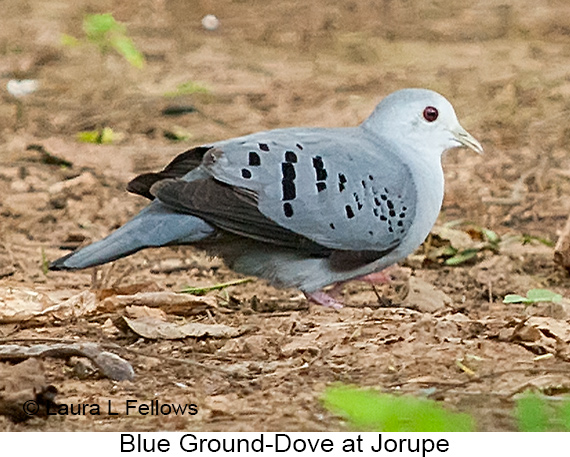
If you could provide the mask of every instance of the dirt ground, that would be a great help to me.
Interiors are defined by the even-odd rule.
[[[127,399],[196,405],[198,414],[181,416],[108,415],[37,418],[17,424],[0,415],[0,429],[24,431],[53,430],[346,431],[346,423],[323,408],[320,398],[327,384],[341,382],[436,399],[450,409],[473,414],[479,431],[515,430],[512,410],[516,397],[528,387],[553,396],[570,391],[570,276],[553,262],[553,246],[570,212],[570,8],[563,0],[543,2],[505,0],[499,7],[493,0],[422,2],[322,1],[305,2],[144,0],[119,2],[86,0],[3,0],[0,27],[0,343],[28,346],[95,342],[131,363],[135,379],[113,382],[85,358],[47,357],[18,371],[13,359],[1,365],[0,395],[28,385],[55,385],[59,403],[119,404]],[[132,217],[146,202],[124,191],[126,183],[138,173],[157,170],[190,146],[271,128],[294,126],[353,126],[362,121],[385,95],[403,87],[424,87],[440,91],[453,102],[462,125],[482,143],[487,153],[482,157],[460,148],[445,155],[446,195],[439,221],[427,243],[404,263],[393,282],[378,289],[380,300],[368,284],[352,282],[342,292],[347,306],[338,312],[309,304],[297,290],[277,290],[258,280],[207,293],[192,306],[176,306],[174,294],[186,286],[209,286],[241,278],[218,261],[187,247],[143,251],[92,272],[44,272],[45,263],[106,234]],[[86,13],[111,12],[128,26],[128,32],[147,60],[140,71],[112,52],[102,56],[94,45],[62,46],[61,33],[82,38],[81,21]],[[202,323],[225,329],[220,335],[171,339],[138,333],[127,323],[138,318],[173,324]],[[565,296],[563,302],[529,305],[502,303],[505,294],[525,294],[531,288],[545,288]],[[117,137],[112,144],[101,145],[78,142],[77,132],[110,127]],[[9,79],[37,79],[39,91],[16,100],[5,89]],[[455,266],[445,264],[445,247],[477,249],[474,258]],[[190,80],[208,89],[207,93],[164,96]],[[208,13],[217,15],[222,24],[216,31],[203,30],[200,20]],[[164,135],[179,128],[192,137],[177,143]],[[50,163],[40,149],[72,163],[72,167]],[[487,243],[481,227],[499,234],[500,242]],[[165,108],[192,107],[179,117],[164,114]],[[161,290],[164,302],[148,300]]]

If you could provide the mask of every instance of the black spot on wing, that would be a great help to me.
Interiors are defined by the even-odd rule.
[[[354,217],[354,213],[352,207],[350,205],[346,205],[345,208],[346,214],[349,219],[355,218]]]
[[[251,171],[245,168],[244,167],[241,171],[242,177],[245,179],[249,179],[253,176],[252,175]]]
[[[284,215],[289,218],[293,216],[293,208],[291,204],[292,203],[284,203],[283,206]]]
[[[316,155],[313,159],[313,166],[315,169],[316,177],[317,181],[323,181],[327,179],[327,172],[325,168],[324,167],[324,163],[321,157]]]
[[[361,203],[359,195],[355,192],[354,191],[353,196],[357,205],[357,209],[360,210],[363,208],[363,204]]]
[[[322,157],[318,156],[314,156],[312,160],[313,166],[315,170],[316,178],[317,182],[316,183],[317,191],[320,192],[324,191],[326,188],[326,180],[328,175],[323,162]]]
[[[293,164],[288,162],[282,162],[282,187],[283,199],[284,201],[296,199],[296,188],[294,180],[295,180],[296,176],[295,168]]]
[[[266,152],[269,152],[270,150],[268,145],[264,143],[259,143],[259,149]]]
[[[291,163],[297,163],[297,161],[298,159],[296,154],[292,151],[286,151],[285,154],[285,161]]]
[[[293,181],[283,180],[282,182],[283,200],[285,201],[290,200],[294,200],[296,197],[296,189],[295,185]]]
[[[249,166],[260,166],[261,164],[261,160],[259,154],[256,152],[249,152],[248,160]]]
[[[343,192],[344,191],[346,187],[347,179],[345,175],[339,172],[338,177],[339,192]]]
[[[282,174],[283,180],[293,180],[296,178],[296,174],[294,165],[291,163],[285,162],[283,163],[282,164]]]

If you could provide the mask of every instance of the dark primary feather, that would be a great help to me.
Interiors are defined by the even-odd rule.
[[[212,146],[200,146],[186,151],[175,157],[162,171],[154,173],[147,173],[139,175],[128,183],[127,188],[129,192],[143,196],[153,201],[154,197],[149,190],[155,183],[161,180],[171,178],[180,178],[201,164],[204,155]]]
[[[175,211],[194,215],[219,228],[238,235],[279,246],[300,249],[314,255],[329,255],[331,250],[285,228],[270,220],[259,211],[254,197],[240,189],[210,178],[187,182],[179,179],[164,179],[154,184],[150,191],[158,200]]]

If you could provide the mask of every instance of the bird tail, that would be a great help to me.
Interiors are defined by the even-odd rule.
[[[49,270],[71,270],[82,269],[107,263],[129,255],[148,247],[156,247],[174,244],[188,244],[202,240],[213,234],[215,229],[200,218],[185,214],[173,212],[158,201],[154,201],[131,220],[107,237],[56,260],[49,265]]]

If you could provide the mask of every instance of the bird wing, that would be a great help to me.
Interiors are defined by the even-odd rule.
[[[264,242],[306,251],[310,254],[328,256],[335,252],[331,258],[339,268],[371,262],[398,246],[412,224],[416,208],[416,192],[412,175],[408,169],[387,145],[357,129],[282,129],[259,133],[213,144],[185,152],[159,173],[136,178],[130,188],[140,194],[154,196],[174,210],[195,215],[226,231]],[[180,177],[181,172],[195,164],[197,156],[202,156],[200,173],[192,172]]]
[[[278,226],[300,235],[330,249],[353,251],[386,251],[398,245],[410,229],[416,213],[417,192],[412,173],[396,152],[397,145],[389,144],[359,128],[341,129],[285,129],[263,132],[215,144],[204,156],[202,165],[214,179],[252,195],[251,203],[256,205],[260,214]]]

